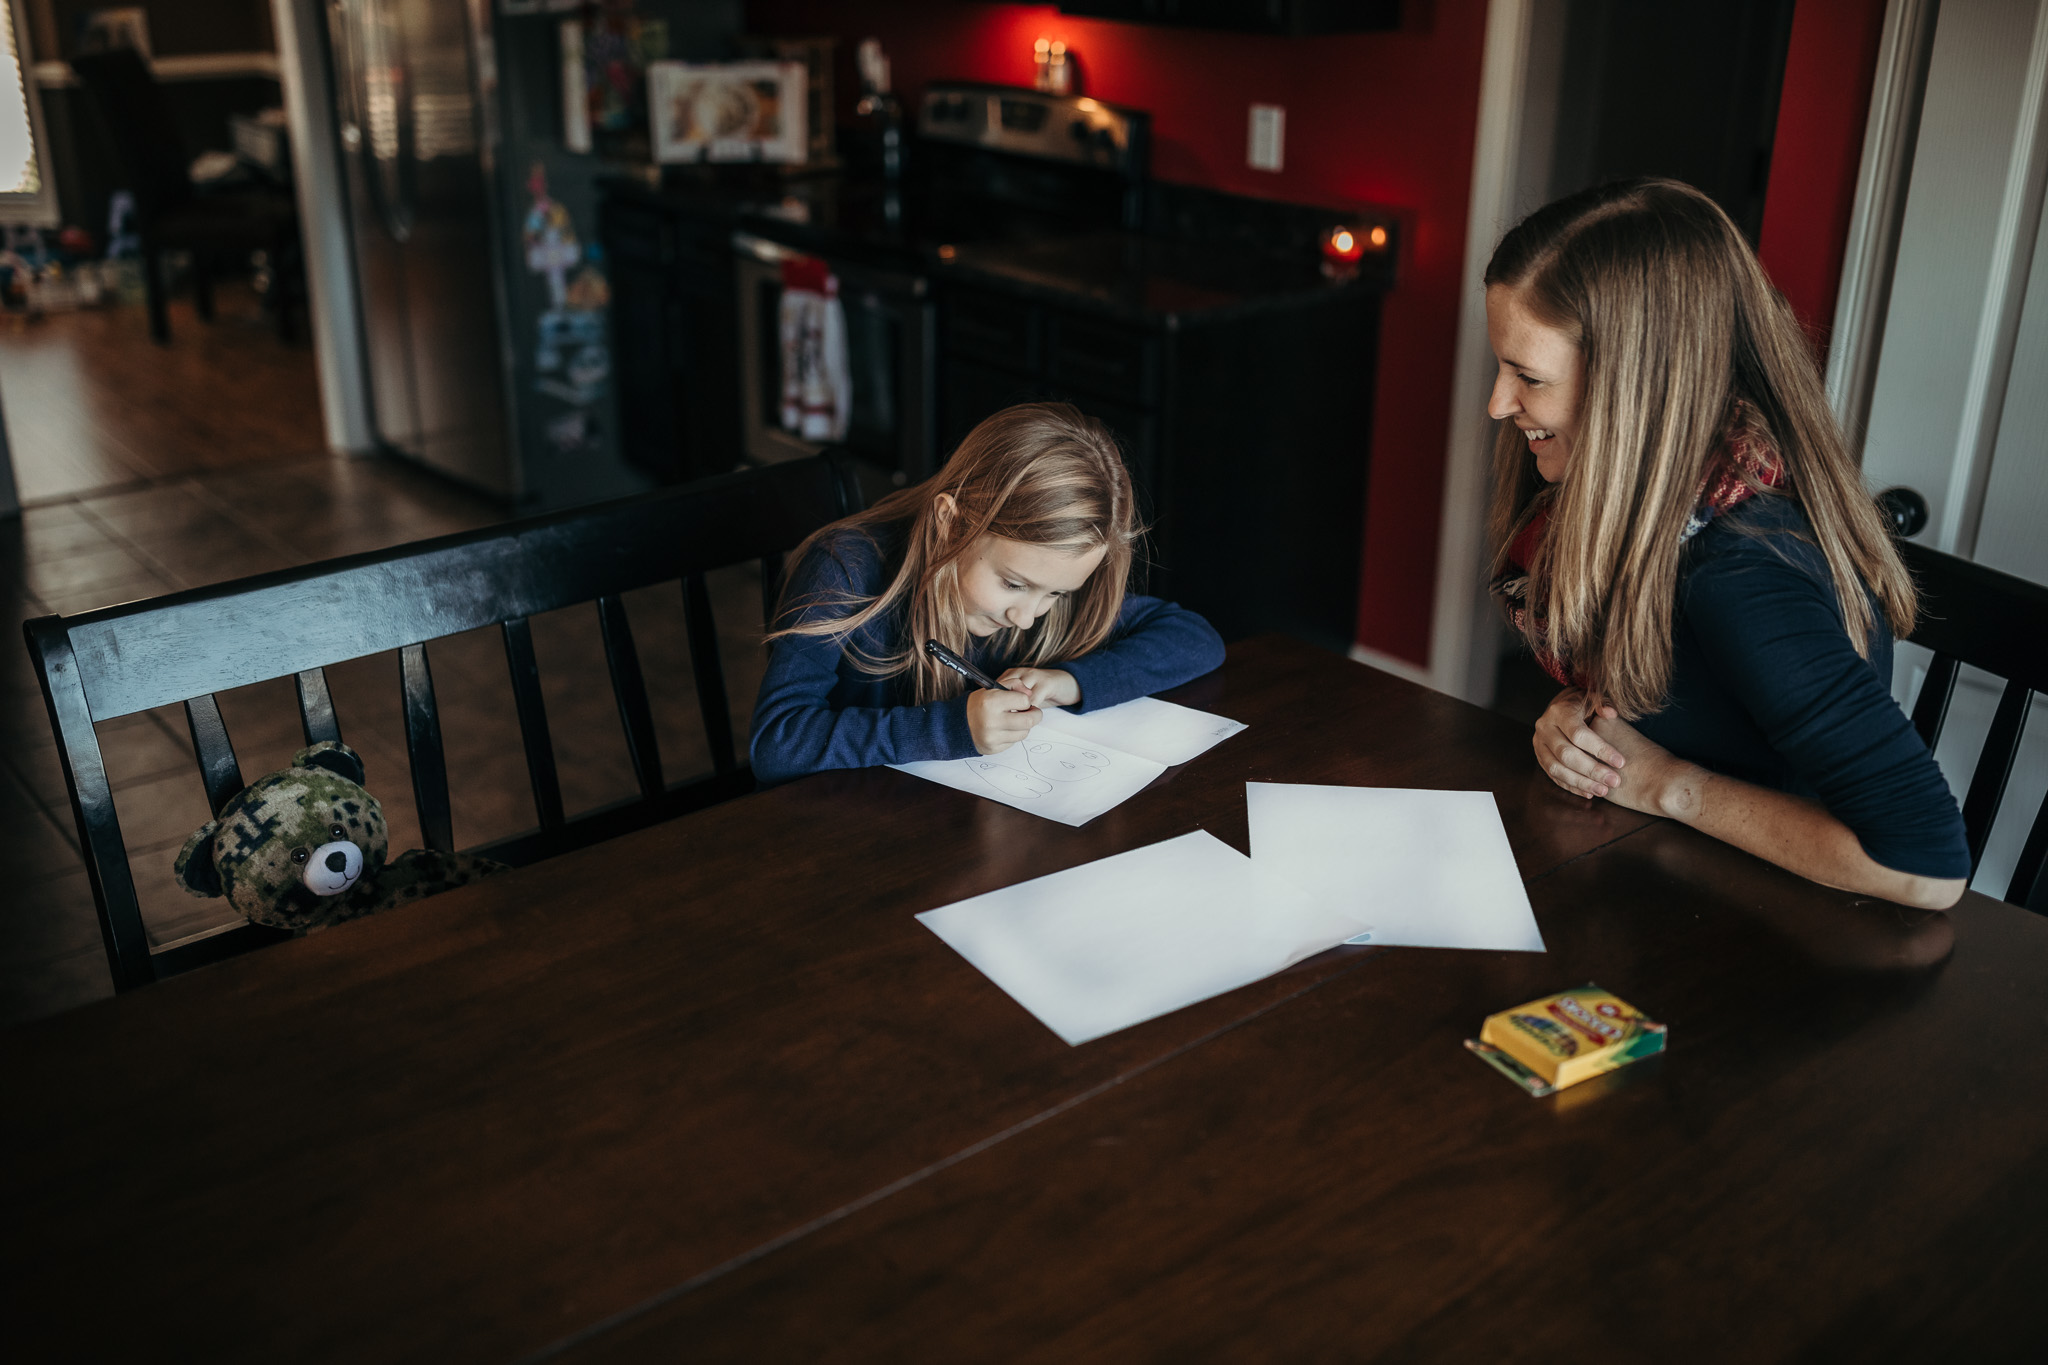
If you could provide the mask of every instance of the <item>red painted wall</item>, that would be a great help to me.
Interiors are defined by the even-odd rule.
[[[1485,13],[1485,0],[1412,0],[1401,32],[1291,40],[1067,18],[1049,6],[971,3],[954,0],[750,0],[747,21],[757,33],[830,34],[841,39],[841,87],[851,84],[851,47],[864,36],[878,37],[891,57],[897,90],[908,106],[935,77],[1029,84],[1032,42],[1040,35],[1063,39],[1078,56],[1085,93],[1152,113],[1156,177],[1238,193],[1333,206],[1363,201],[1406,210],[1406,239],[1398,286],[1384,310],[1369,483],[1359,640],[1413,661],[1427,657]],[[1260,172],[1245,165],[1249,103],[1276,103],[1288,109],[1283,172]]]
[[[1405,209],[1407,233],[1398,286],[1385,307],[1373,431],[1358,641],[1419,664],[1428,658],[1443,475],[1486,11],[1486,0],[1410,0],[1401,32],[1312,39],[1265,38],[1067,18],[1050,6],[916,0],[750,0],[747,21],[756,33],[833,35],[841,39],[841,103],[851,106],[853,45],[863,36],[879,37],[892,59],[898,92],[909,105],[932,78],[1029,83],[1032,43],[1039,35],[1064,39],[1078,56],[1084,92],[1152,112],[1157,177],[1240,193],[1337,206],[1360,201]],[[1798,0],[1761,241],[1764,263],[1810,327],[1831,321],[1885,0]],[[1245,166],[1247,105],[1277,102],[1288,110],[1284,172],[1263,173]]]
[[[1759,248],[1763,264],[1814,337],[1824,343],[1833,318],[1885,11],[1885,0],[1800,0],[1795,10]]]

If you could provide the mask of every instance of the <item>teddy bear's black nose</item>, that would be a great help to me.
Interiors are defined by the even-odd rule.
[[[331,871],[338,873],[345,871],[347,862],[346,853],[340,850],[336,850],[328,855],[324,862]]]

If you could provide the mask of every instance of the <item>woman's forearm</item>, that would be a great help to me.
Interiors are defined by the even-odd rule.
[[[1961,897],[1966,881],[1919,876],[1890,869],[1870,858],[1851,829],[1816,802],[1713,772],[1690,763],[1674,763],[1672,772],[1662,781],[1657,803],[1661,813],[1810,880],[1852,893],[1872,895],[1925,909],[1948,909]]]

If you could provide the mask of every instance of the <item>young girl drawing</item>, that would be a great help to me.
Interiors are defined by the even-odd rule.
[[[1970,867],[1960,816],[1939,770],[1889,693],[1893,636],[1912,629],[1915,589],[1843,443],[1802,331],[1735,227],[1711,200],[1678,182],[1643,180],[1589,190],[1540,209],[1502,240],[1485,274],[1490,339],[1499,364],[1488,411],[1501,422],[1493,514],[1495,592],[1540,661],[1565,686],[1535,726],[1537,762],[1565,790],[1681,821],[1815,881],[1925,908],[1947,908],[1961,895]]]
[[[1102,426],[1068,405],[1047,403],[1010,407],[972,430],[940,473],[812,535],[796,552],[755,713],[750,756],[759,781],[776,784],[813,771],[999,753],[1029,734],[1047,706],[1097,710],[1183,683],[1222,663],[1222,640],[1200,615],[1125,590],[1138,535],[1130,481],[1114,440]],[[934,638],[1003,684],[1003,690],[975,689],[927,655],[923,645]]]

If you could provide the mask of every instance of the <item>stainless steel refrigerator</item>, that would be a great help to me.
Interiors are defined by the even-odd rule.
[[[643,490],[650,481],[620,459],[615,430],[604,263],[596,247],[595,179],[620,167],[566,149],[561,133],[561,14],[539,13],[536,0],[327,0],[327,30],[372,410],[381,445],[531,512]],[[738,4],[645,2],[678,38],[715,41],[737,30]]]

